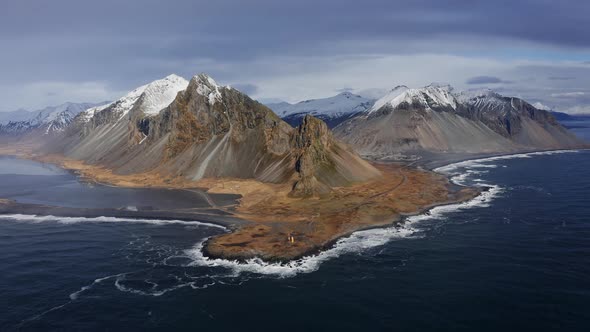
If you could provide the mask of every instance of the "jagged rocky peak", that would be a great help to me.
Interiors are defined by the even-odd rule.
[[[306,115],[302,120],[300,125],[296,129],[296,133],[294,136],[294,146],[301,149],[309,147],[315,144],[319,144],[328,148],[328,144],[333,140],[332,135],[327,126],[326,123],[321,120],[310,115]]]
[[[380,175],[379,171],[358,156],[353,150],[334,139],[332,134],[325,122],[310,115],[306,115],[294,132],[291,139],[292,150],[295,157],[295,170],[297,174],[297,178],[293,185],[290,197],[304,197],[321,196],[330,192],[332,187],[349,185],[354,182],[365,181]]]
[[[306,115],[296,130],[292,137],[292,145],[296,154],[295,167],[298,177],[294,184],[290,195],[293,197],[304,197],[317,196],[328,193],[331,189],[328,185],[319,181],[317,177],[323,168],[335,169],[335,162],[331,159],[329,150],[332,144],[333,138],[326,124],[322,121],[310,115]]]
[[[189,84],[189,89],[194,90],[199,94],[203,96],[207,97],[209,104],[213,104],[217,101],[220,101],[222,97],[220,90],[223,89],[227,89],[228,87],[221,86],[211,77],[204,73],[202,73],[194,76]]]
[[[476,89],[474,90],[469,90],[463,91],[457,95],[457,99],[462,102],[467,102],[471,100],[486,98],[502,98],[502,96],[498,93],[490,89]]]

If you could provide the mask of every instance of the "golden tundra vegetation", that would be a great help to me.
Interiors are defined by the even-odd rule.
[[[59,165],[64,168],[76,171],[87,180],[125,187],[203,188],[210,193],[241,194],[237,205],[230,207],[217,207],[250,222],[232,232],[210,239],[204,249],[209,256],[235,259],[246,259],[257,257],[269,260],[285,261],[316,252],[330,245],[339,238],[358,230],[391,225],[400,221],[403,216],[421,212],[435,205],[445,204],[470,199],[479,193],[478,189],[464,188],[456,191],[450,190],[450,183],[446,177],[436,173],[393,163],[373,164],[383,175],[370,181],[334,188],[325,194],[302,198],[291,195],[293,182],[278,184],[266,183],[251,179],[225,178],[209,178],[194,182],[181,177],[171,178],[155,172],[150,172],[126,175],[115,174],[109,169],[56,155],[33,155],[29,147],[0,148],[0,153],[9,154]]]

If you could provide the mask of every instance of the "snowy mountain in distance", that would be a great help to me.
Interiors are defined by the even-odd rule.
[[[444,107],[444,108],[448,107],[454,109],[457,107],[457,101],[452,92],[453,88],[449,85],[440,85],[434,83],[423,88],[415,89],[411,89],[405,86],[399,86],[393,89],[383,97],[376,101],[368,113],[372,113],[380,110],[384,108],[392,109],[413,107],[417,108],[432,109]]]
[[[6,124],[11,121],[22,121],[30,119],[37,113],[23,109],[17,109],[19,110],[4,112],[0,112],[0,125],[2,125]]]
[[[368,110],[373,105],[374,100],[370,99],[348,92],[344,92],[335,96],[327,98],[307,100],[294,104],[284,102],[278,103],[270,103],[266,105],[270,108],[285,121],[293,126],[297,126],[305,115],[310,114],[326,122],[330,128],[335,126],[358,113]]]
[[[0,125],[0,134],[5,135],[21,135],[41,128],[44,134],[62,131],[71,123],[75,116],[87,109],[105,103],[74,103],[68,102],[60,105],[47,107],[43,109],[32,112],[21,111],[17,111],[16,116],[5,123]],[[24,118],[26,114],[28,117]]]
[[[189,83],[186,79],[174,74],[172,74],[166,77],[138,87],[119,99],[109,104],[99,106],[90,108],[84,111],[78,118],[83,122],[88,122],[98,112],[108,109],[110,114],[121,118],[128,114],[128,112],[136,106],[146,115],[151,116],[156,115],[173,101],[178,92],[186,89]]]
[[[505,103],[504,97],[498,93],[490,89],[480,89],[478,90],[467,90],[462,92],[457,95],[457,98],[459,102],[465,105],[470,105],[473,107],[489,111],[500,110]]]

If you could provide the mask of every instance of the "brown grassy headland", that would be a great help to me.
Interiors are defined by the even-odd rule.
[[[397,164],[374,164],[384,175],[379,179],[346,187],[337,187],[327,194],[312,198],[295,198],[289,195],[291,184],[271,184],[249,179],[232,179],[224,178],[206,179],[196,182],[180,178],[169,178],[155,172],[126,175],[115,174],[108,169],[58,155],[36,155],[26,146],[0,147],[0,154],[8,154],[58,165],[63,168],[75,171],[87,180],[124,187],[206,188],[210,193],[221,193],[238,194],[242,196],[237,206],[225,209],[236,217],[251,221],[238,227],[234,232],[209,239],[204,248],[207,255],[232,259],[244,259],[259,257],[268,260],[289,260],[321,250],[339,238],[358,230],[389,225],[400,221],[404,215],[418,213],[436,205],[467,200],[478,194],[478,190],[471,188],[452,190],[447,178],[439,174]]]

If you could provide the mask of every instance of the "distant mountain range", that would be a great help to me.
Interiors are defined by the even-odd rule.
[[[37,112],[26,111],[28,110],[23,109],[19,109],[19,110],[4,112],[0,112],[0,125],[2,125],[6,124],[11,121],[17,122],[20,121],[28,120],[32,118],[33,118],[36,113]]]
[[[66,103],[56,106],[51,106],[40,110],[29,112],[31,111],[21,110],[11,112],[1,113],[0,131],[0,135],[11,135],[16,136],[30,133],[36,131],[45,134],[51,134],[63,131],[73,120],[76,115],[89,108],[104,104],[104,103]]]
[[[0,135],[54,136],[54,139],[43,139],[44,150],[105,167],[124,174],[153,171],[197,180],[209,177],[253,178],[266,182],[293,181],[293,195],[313,195],[328,191],[330,187],[343,185],[375,176],[379,172],[356,154],[373,159],[394,160],[449,153],[470,154],[488,154],[584,147],[588,146],[560,124],[556,119],[572,120],[575,116],[538,109],[521,99],[503,96],[491,90],[455,92],[451,86],[432,84],[417,90],[399,85],[377,101],[347,92],[328,98],[303,101],[295,104],[281,103],[262,105],[234,88],[219,85],[209,76],[200,73],[189,81],[174,74],[139,87],[114,102],[97,104],[69,103],[33,112],[22,111],[5,114],[0,129]]]
[[[335,96],[327,98],[307,100],[295,104],[285,103],[287,102],[266,104],[271,109],[285,121],[291,125],[296,127],[300,123],[302,118],[309,114],[326,122],[330,128],[334,127],[358,113],[368,110],[376,100],[366,98],[349,92],[344,92]]]

